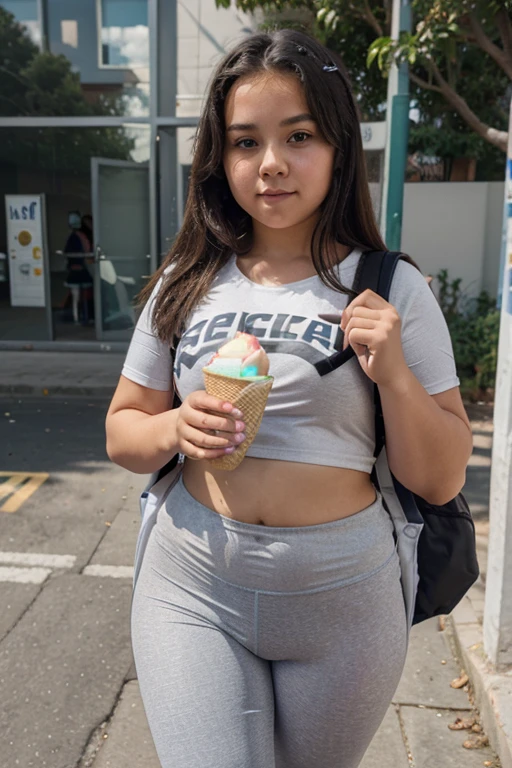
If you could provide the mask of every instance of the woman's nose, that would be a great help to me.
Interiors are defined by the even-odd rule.
[[[260,166],[260,176],[283,174],[287,172],[287,164],[282,154],[273,146],[269,145],[265,150]]]

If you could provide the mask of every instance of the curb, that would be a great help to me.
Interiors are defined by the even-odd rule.
[[[33,385],[13,384],[0,384],[0,395],[25,396],[54,397],[71,396],[94,397],[105,399],[111,399],[114,393],[117,384],[110,387],[102,386],[91,387],[78,385],[74,386]]]
[[[500,759],[502,768],[512,768],[512,671],[498,673],[492,669],[484,651],[483,630],[471,603],[470,594],[465,597],[447,618],[452,628],[457,652],[464,668],[470,679],[473,688],[476,706],[480,712],[483,726],[492,747]]]
[[[28,341],[21,340],[17,341],[0,340],[0,351],[37,352],[51,352],[56,353],[77,352],[81,353],[85,352],[102,353],[126,353],[129,346],[129,341],[112,341],[108,342],[94,341]]]

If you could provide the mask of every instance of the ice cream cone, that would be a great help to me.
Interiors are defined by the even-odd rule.
[[[235,469],[241,462],[255,437],[260,426],[268,396],[274,381],[273,376],[240,378],[228,376],[210,371],[207,367],[203,369],[205,388],[209,394],[231,403],[242,411],[244,417],[246,440],[232,453],[210,461],[211,465],[217,469],[230,470]]]

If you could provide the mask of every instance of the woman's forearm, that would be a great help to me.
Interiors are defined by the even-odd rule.
[[[148,474],[158,470],[168,462],[178,451],[178,442],[176,433],[177,409],[153,415],[148,414],[136,409],[125,408],[107,416],[106,426],[107,442],[107,454],[113,462],[135,473]]]
[[[434,504],[442,504],[457,496],[465,482],[465,469],[472,450],[472,439],[470,427],[458,416],[441,408],[422,386],[411,371],[407,372],[393,387],[379,387],[386,430],[386,449],[390,467],[394,475],[405,487]]]

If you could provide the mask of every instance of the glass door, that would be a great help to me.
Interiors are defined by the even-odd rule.
[[[142,163],[93,157],[91,163],[92,198],[94,230],[95,276],[94,292],[96,333],[99,340],[130,340],[135,322],[135,312],[134,299],[145,283],[151,270],[149,192],[149,167],[147,163]]]

